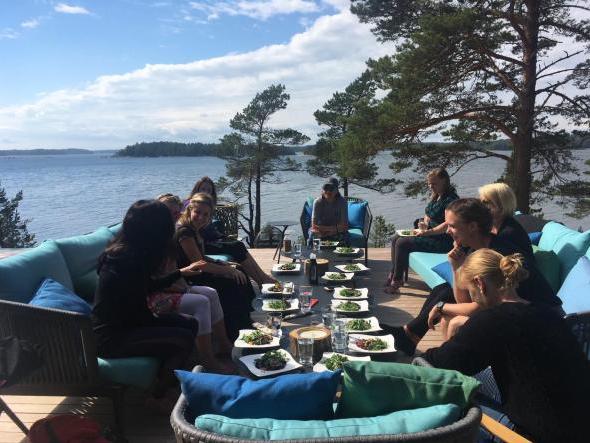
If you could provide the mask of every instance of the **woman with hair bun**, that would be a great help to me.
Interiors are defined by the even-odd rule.
[[[586,417],[590,401],[590,369],[577,341],[562,318],[552,309],[542,304],[531,303],[518,295],[516,288],[529,277],[519,254],[505,256],[491,249],[483,248],[474,252],[467,257],[457,273],[458,285],[467,291],[479,308],[448,341],[438,348],[430,349],[422,356],[435,367],[457,370],[467,375],[474,375],[490,367],[499,389],[502,403],[493,409],[483,407],[485,412],[493,416],[507,414],[517,432],[536,442],[587,442]],[[491,404],[490,399],[484,399],[486,404]]]

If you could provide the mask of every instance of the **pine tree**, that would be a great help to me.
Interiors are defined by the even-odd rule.
[[[30,234],[27,229],[27,223],[30,221],[21,219],[18,209],[19,204],[23,198],[22,190],[18,192],[14,198],[10,199],[7,196],[6,190],[2,187],[0,182],[0,248],[18,248],[31,247],[35,245],[35,238],[34,234]]]

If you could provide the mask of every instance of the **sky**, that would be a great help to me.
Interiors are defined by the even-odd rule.
[[[291,97],[287,109],[276,114],[272,120],[272,126],[296,128],[313,139],[320,130],[312,114],[337,91],[342,90],[365,70],[365,60],[392,53],[392,47],[377,42],[370,29],[350,13],[348,0],[228,0],[224,1],[152,0],[0,0],[0,149],[31,148],[62,148],[117,149],[141,141],[215,142],[230,131],[229,120],[246,106],[256,93],[272,84],[283,83]]]

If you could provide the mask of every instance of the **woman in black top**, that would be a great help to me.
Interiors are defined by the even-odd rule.
[[[158,382],[154,390],[154,397],[162,398],[167,388],[175,382],[174,369],[182,368],[194,346],[194,340],[198,327],[195,321],[176,314],[155,317],[147,306],[147,297],[151,291],[165,288],[182,276],[189,277],[199,274],[204,262],[193,263],[157,279],[151,278],[165,259],[174,233],[174,225],[166,205],[154,200],[141,200],[132,205],[125,216],[121,230],[99,259],[98,271],[99,279],[92,314],[93,327],[97,338],[98,355],[107,358],[145,356],[159,358],[163,363]]]
[[[392,294],[397,292],[403,284],[403,277],[409,267],[409,254],[414,251],[447,253],[452,247],[452,239],[446,233],[446,227],[444,221],[444,214],[447,206],[458,197],[452,185],[447,171],[443,168],[438,168],[429,172],[427,176],[427,183],[431,193],[431,197],[425,209],[425,216],[416,229],[413,236],[400,236],[396,234],[392,239],[391,250],[392,269],[387,279],[385,292]]]
[[[189,204],[179,219],[179,224],[175,236],[177,255],[177,263],[181,266],[187,266],[191,263],[206,260],[202,269],[204,274],[190,279],[192,284],[216,288],[225,316],[225,322],[228,336],[231,341],[237,338],[240,329],[251,327],[250,313],[252,309],[251,305],[255,295],[249,280],[241,267],[234,267],[225,262],[213,262],[206,259],[204,251],[204,243],[199,230],[208,224],[213,210],[212,198],[207,194],[199,193],[192,197]]]
[[[479,195],[480,199],[489,209],[492,215],[493,221],[491,232],[501,240],[512,244],[530,259],[534,259],[531,241],[525,229],[515,220],[513,216],[516,209],[516,196],[510,187],[504,183],[492,183],[479,188]]]
[[[466,289],[480,308],[458,331],[451,339],[440,347],[426,351],[424,358],[436,367],[457,370],[469,375],[473,375],[490,366],[501,394],[503,410],[515,425],[516,430],[536,442],[574,442],[589,441],[585,425],[590,404],[590,368],[575,338],[561,317],[544,305],[530,303],[517,295],[516,286],[528,276],[521,255],[504,256],[490,249],[480,249],[469,255],[465,260],[458,273],[458,285]]]

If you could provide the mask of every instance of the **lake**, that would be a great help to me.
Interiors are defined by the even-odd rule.
[[[225,173],[225,161],[214,157],[126,158],[113,157],[106,153],[44,156],[22,156],[0,157],[0,182],[11,198],[21,188],[25,195],[19,208],[21,216],[30,220],[29,229],[39,241],[90,232],[98,227],[120,222],[130,204],[139,199],[150,198],[162,193],[171,192],[186,197],[197,179],[204,175],[217,179]],[[323,179],[301,172],[282,173],[283,182],[279,184],[262,184],[262,222],[286,219],[296,221],[299,232],[298,221],[303,203],[307,197],[319,195]],[[399,229],[410,227],[413,220],[423,214],[425,200],[407,198],[400,191],[389,194],[382,194],[351,185],[349,194],[369,201],[373,216],[382,215]],[[472,163],[452,178],[461,197],[476,196],[478,187],[496,179],[502,171],[502,161],[497,159],[487,159]],[[554,204],[545,204],[543,208],[546,218],[558,220],[574,228],[590,229],[590,217],[577,220],[566,217],[562,208]],[[391,173],[388,167],[392,157],[387,153],[381,153],[377,159],[381,174],[388,177]],[[590,150],[576,152],[581,163],[590,157]],[[305,161],[307,157],[299,154],[293,158]]]

